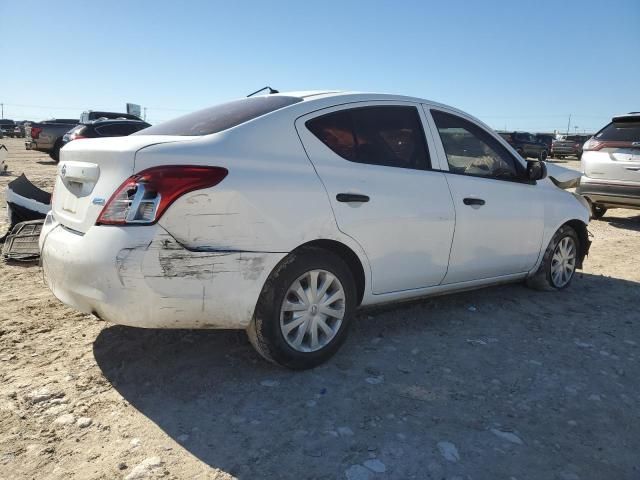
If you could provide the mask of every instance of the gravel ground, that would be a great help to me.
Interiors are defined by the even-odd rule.
[[[640,479],[640,314],[640,215],[632,210],[616,210],[590,226],[595,241],[584,269],[565,292],[540,293],[517,284],[434,298],[381,310],[362,312],[341,352],[328,364],[309,372],[290,372],[267,364],[254,353],[243,332],[143,330],[106,324],[61,305],[43,284],[38,266],[0,264],[0,479],[232,478],[333,479]],[[25,151],[21,140],[4,139],[9,151],[10,177],[0,177],[0,189],[23,171],[40,187],[51,189],[55,167],[45,155]],[[3,192],[0,196],[0,229],[7,227]]]

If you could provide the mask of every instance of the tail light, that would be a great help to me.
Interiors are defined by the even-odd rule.
[[[38,139],[39,137],[40,132],[41,134],[42,128],[40,127],[32,127],[31,130],[31,138],[34,139]]]
[[[583,147],[583,151],[596,151],[601,150],[607,148],[615,149],[626,148],[634,148],[633,142],[627,141],[603,140],[597,140],[592,138],[586,142]]]
[[[102,225],[153,224],[159,220],[169,206],[182,195],[195,190],[213,187],[222,181],[228,174],[227,169],[219,167],[193,166],[162,166],[145,170],[128,178],[115,192],[106,204],[97,220],[96,225]]]
[[[69,141],[83,139],[89,138],[79,134],[73,134],[69,136]]]
[[[597,151],[604,147],[606,144],[606,142],[597,140],[594,138],[590,138],[583,146],[583,151]]]

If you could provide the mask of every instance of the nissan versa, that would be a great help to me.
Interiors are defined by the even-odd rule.
[[[43,266],[48,287],[66,304],[110,322],[139,327],[170,328],[245,328],[254,347],[268,360],[292,368],[310,368],[328,359],[344,341],[356,308],[518,280],[543,289],[565,289],[588,251],[589,207],[584,199],[555,186],[547,176],[544,162],[523,160],[502,138],[478,120],[458,110],[426,100],[392,95],[330,92],[299,92],[246,98],[206,109],[140,131],[131,136],[72,142],[62,149],[51,213],[47,217],[40,239]]]

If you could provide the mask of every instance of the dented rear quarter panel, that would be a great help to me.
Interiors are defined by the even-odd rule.
[[[249,252],[194,252],[186,249],[159,225],[146,226],[132,229],[128,227],[96,226],[84,234],[72,232],[54,221],[49,223],[42,238],[42,262],[46,282],[59,299],[83,312],[95,314],[104,320],[129,326],[159,328],[245,328],[250,321],[263,284],[270,272],[285,255],[280,253]]]

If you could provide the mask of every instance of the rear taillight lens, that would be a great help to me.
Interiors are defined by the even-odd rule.
[[[40,138],[39,137],[39,135],[42,130],[42,128],[38,127],[32,127],[31,130],[31,138],[36,139]]]
[[[97,220],[96,224],[103,225],[152,224],[159,220],[169,206],[182,195],[192,191],[212,187],[218,184],[227,176],[228,172],[225,168],[200,166],[162,166],[148,169],[130,177],[119,187],[106,204]]]
[[[593,138],[590,138],[583,146],[583,151],[595,151],[599,150],[603,147],[604,143]]]

